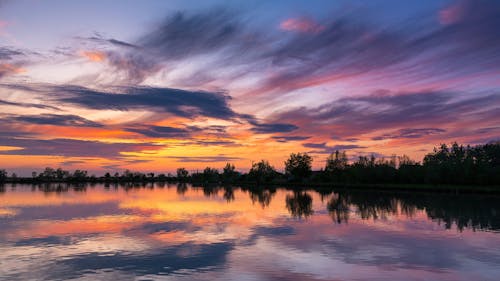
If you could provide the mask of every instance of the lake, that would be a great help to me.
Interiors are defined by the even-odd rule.
[[[41,186],[21,185],[0,187],[0,279],[5,280],[500,280],[500,197],[493,195],[431,193],[383,192],[363,190],[309,190],[295,191],[279,188],[194,187],[183,184],[159,184],[106,186],[102,184],[75,187],[54,184]]]

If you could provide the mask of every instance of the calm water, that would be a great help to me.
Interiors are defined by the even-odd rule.
[[[349,192],[345,191],[319,192],[312,190],[295,192],[283,189],[253,190],[234,188],[198,188],[182,185],[166,185],[127,187],[107,187],[100,185],[76,188],[63,186],[6,186],[0,188],[0,280],[294,280],[500,280],[500,198],[495,196],[432,194],[389,193],[362,191]]]

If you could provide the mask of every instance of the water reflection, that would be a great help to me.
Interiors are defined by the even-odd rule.
[[[154,279],[185,280],[388,280],[496,280],[500,272],[500,204],[497,196],[391,192],[332,190],[292,190],[269,188],[218,186],[193,187],[188,184],[149,184],[73,185],[57,184],[5,186],[0,187],[0,275],[7,280],[64,280],[68,279],[117,280]]]

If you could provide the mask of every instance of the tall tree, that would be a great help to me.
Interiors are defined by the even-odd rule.
[[[292,153],[287,161],[285,161],[285,168],[286,174],[291,175],[293,180],[302,180],[310,176],[312,172],[312,157],[305,153]]]

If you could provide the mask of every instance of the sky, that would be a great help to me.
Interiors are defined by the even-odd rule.
[[[335,150],[345,150],[350,158],[373,154],[379,158],[405,154],[419,161],[437,145],[454,142],[474,145],[500,140],[500,2],[492,0],[436,1],[91,1],[20,1],[0,1],[0,167],[24,176],[48,166],[71,170],[82,169],[98,174],[125,170],[173,172],[180,166],[193,171],[208,166],[220,168],[227,162],[235,163],[237,170],[246,171],[255,162],[265,159],[281,171],[290,152],[305,152],[314,157],[313,169],[324,167],[326,157]]]

